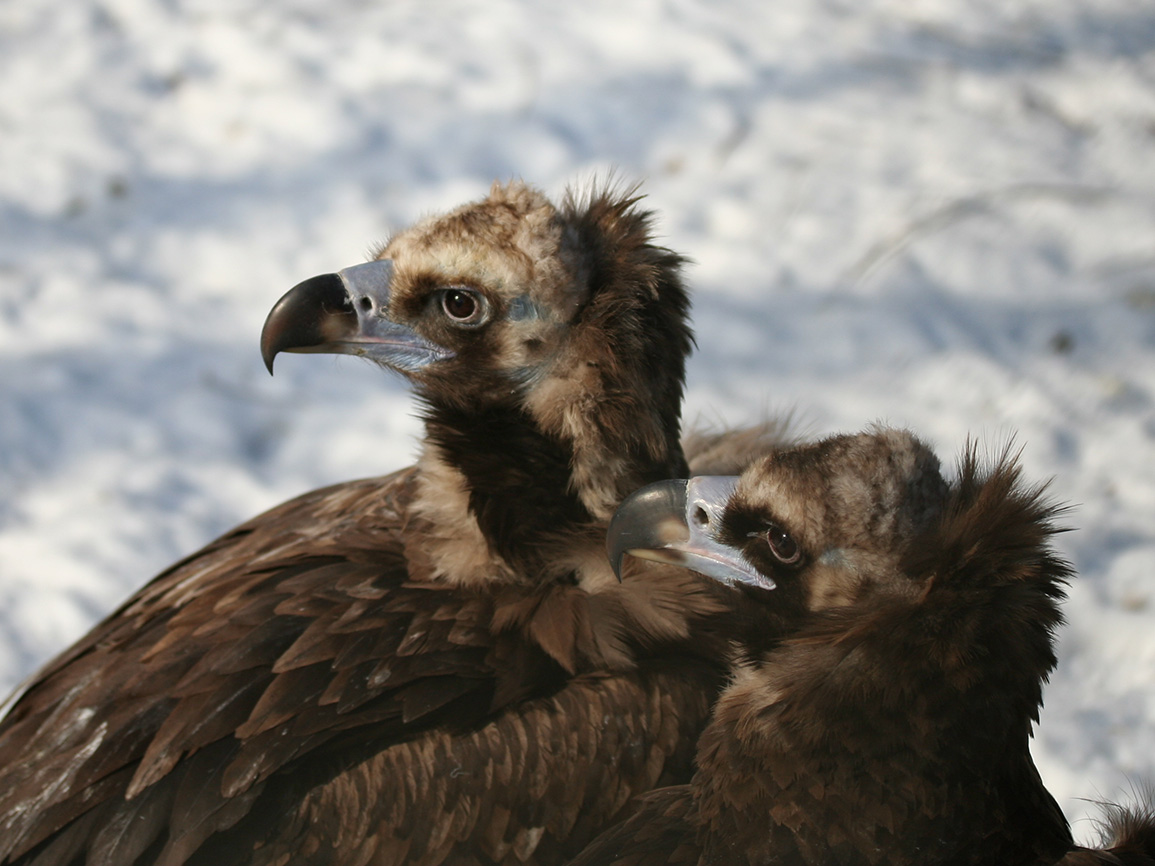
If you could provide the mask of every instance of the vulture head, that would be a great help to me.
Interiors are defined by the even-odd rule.
[[[426,515],[436,524],[476,542],[472,521],[491,550],[522,571],[531,566],[523,560],[547,540],[609,518],[622,496],[646,482],[687,472],[679,441],[684,364],[692,345],[687,298],[680,274],[683,258],[651,242],[651,214],[637,208],[637,195],[607,189],[583,195],[569,194],[559,206],[525,183],[495,184],[486,199],[422,221],[391,238],[372,261],[304,281],[279,300],[265,322],[260,348],[269,370],[281,351],[359,354],[409,378],[424,406],[427,435],[421,460]],[[445,573],[470,573],[463,550],[442,552]]]
[[[903,431],[882,431],[870,434],[839,437],[763,457],[739,476],[702,476],[654,483],[629,496],[616,513],[609,528],[608,554],[619,572],[627,555],[683,566],[738,588],[763,601],[768,612],[792,629],[822,610],[847,606],[909,583],[898,579],[910,540],[941,512],[947,491],[935,454]]]
[[[954,481],[944,480],[932,451],[905,431],[879,429],[865,434],[836,437],[758,460],[738,477],[708,477],[654,484],[625,500],[610,526],[609,554],[616,565],[626,554],[680,564],[742,589],[762,603],[767,620],[742,636],[731,679],[700,742],[693,788],[697,839],[714,862],[840,862],[1034,862],[1066,852],[1070,839],[1064,817],[1040,781],[1027,748],[1045,680],[1055,661],[1053,643],[1069,568],[1049,547],[1056,510],[1037,488],[1025,487],[1011,455],[984,472],[970,446]]]

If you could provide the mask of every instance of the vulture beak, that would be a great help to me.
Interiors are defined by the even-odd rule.
[[[352,354],[370,358],[404,374],[414,373],[433,362],[453,357],[453,352],[427,340],[408,327],[387,318],[393,264],[387,259],[349,267],[336,273],[317,276],[296,285],[275,304],[265,322],[261,337],[261,353],[268,370],[272,374],[274,357],[280,352]]]
[[[640,558],[686,567],[726,584],[745,583],[769,589],[774,589],[774,582],[756,570],[738,550],[718,540],[723,512],[737,485],[738,476],[697,476],[687,480],[672,480],[656,482],[639,489],[625,499],[614,514],[607,532],[607,552],[614,571],[620,581],[622,560],[627,553]]]

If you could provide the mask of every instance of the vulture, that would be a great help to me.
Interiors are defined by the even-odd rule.
[[[485,199],[422,221],[392,237],[369,262],[297,284],[272,308],[260,339],[265,363],[285,351],[358,354],[407,377],[421,402],[425,433],[416,465],[385,477],[349,482],[305,494],[241,525],[159,575],[32,678],[0,724],[0,863],[45,866],[364,864],[547,864],[564,862],[629,812],[634,794],[689,779],[696,740],[725,676],[723,631],[715,627],[739,594],[682,569],[643,564],[619,584],[604,555],[605,527],[620,499],[641,485],[689,471],[679,438],[685,358],[693,345],[680,256],[656,244],[636,193],[607,187],[568,195],[559,205],[517,181],[495,185]],[[727,462],[717,437],[706,437],[705,450]]]
[[[699,741],[692,781],[647,793],[631,818],[602,834],[572,865],[738,864],[889,864],[1055,864],[1155,864],[1155,809],[1115,810],[1104,850],[1074,848],[1065,818],[1041,781],[1027,748],[1048,674],[1055,664],[1054,637],[1071,568],[1049,546],[1059,508],[1046,500],[1044,488],[1025,486],[1014,456],[1007,451],[988,469],[981,468],[973,444],[966,449],[955,482],[945,482],[933,452],[906,431],[878,428],[862,434],[830,438],[755,460],[741,475],[658,482],[627,498],[612,521],[608,544],[612,563],[628,554],[681,565],[740,588],[764,607],[761,627],[746,628],[732,655],[730,678]]]

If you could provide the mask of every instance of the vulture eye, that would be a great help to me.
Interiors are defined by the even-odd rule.
[[[448,318],[456,324],[469,325],[476,325],[481,323],[485,317],[486,307],[482,298],[476,292],[457,288],[443,290],[441,297],[441,307]]]
[[[785,565],[794,565],[801,559],[801,550],[792,536],[779,526],[775,524],[771,524],[765,534],[768,545],[773,556],[781,563]]]

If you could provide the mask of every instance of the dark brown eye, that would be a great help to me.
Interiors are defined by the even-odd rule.
[[[801,557],[801,551],[794,539],[784,530],[779,526],[772,524],[766,532],[766,539],[771,552],[777,560],[783,564],[788,565],[797,563]]]
[[[447,289],[442,293],[441,304],[443,310],[448,317],[456,323],[467,324],[475,324],[481,321],[484,313],[484,307],[476,293],[460,289]]]

